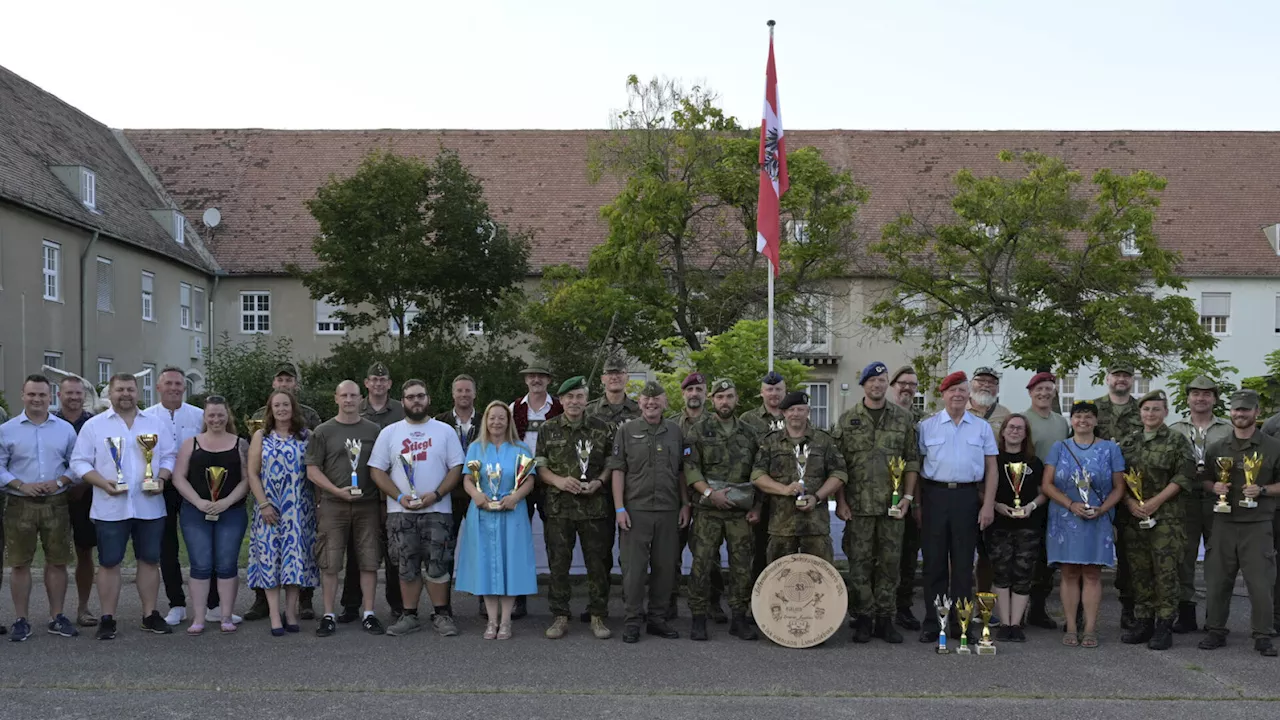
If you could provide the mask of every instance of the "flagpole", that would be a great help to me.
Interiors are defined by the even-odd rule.
[[[767,371],[774,371],[774,352],[775,348],[774,329],[774,276],[775,270],[771,260],[766,259],[766,270],[768,278],[767,289],[767,332],[768,336],[767,345]],[[770,45],[772,49],[775,21],[771,19],[766,22],[769,29]]]

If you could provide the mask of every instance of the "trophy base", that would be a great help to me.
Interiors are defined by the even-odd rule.
[[[502,509],[501,502],[490,500],[486,505],[486,509],[490,511],[497,511]]]
[[[902,511],[899,507],[896,506],[888,508],[887,512],[887,516],[891,518],[900,519],[904,516]]]
[[[1021,519],[1027,516],[1026,508],[1022,507],[1015,507],[1010,510],[1010,517],[1015,518]]]
[[[115,486],[119,489],[128,489],[128,483],[123,480],[118,480]]]
[[[1252,509],[1258,507],[1258,503],[1254,500],[1250,498],[1246,498],[1239,501],[1238,504],[1241,508]]]
[[[1153,528],[1157,524],[1155,518],[1148,518],[1138,522],[1138,527],[1142,529],[1149,529]]]
[[[1232,509],[1230,505],[1225,503],[1216,503],[1213,509],[1213,512],[1218,513],[1231,513]]]
[[[982,655],[997,655],[996,647],[992,644],[985,645],[980,642],[977,649],[977,654]]]
[[[214,522],[218,521],[221,515],[214,513],[209,513],[204,516],[207,521]]]
[[[154,480],[145,480],[142,484],[142,490],[148,492],[160,492],[160,484]]]
[[[362,496],[362,491],[360,488],[352,486],[353,487],[349,487],[349,491],[350,495],[357,497]]]
[[[956,649],[955,653],[959,655],[968,655],[973,654],[969,647],[963,645]]]
[[[945,646],[941,645],[936,648],[936,654],[942,655],[951,654],[951,650]]]
[[[798,496],[795,501],[795,507],[800,508],[807,506],[809,502],[808,500],[808,496]]]

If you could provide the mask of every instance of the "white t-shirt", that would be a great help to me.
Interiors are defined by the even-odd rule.
[[[400,457],[403,453],[412,453],[413,488],[420,497],[436,490],[451,469],[462,465],[465,458],[456,431],[448,424],[429,418],[424,423],[413,423],[408,420],[398,421],[381,430],[368,463],[369,467],[376,468],[387,472],[400,491],[407,493],[411,488]],[[449,495],[445,494],[437,503],[419,510],[406,510],[393,496],[386,499],[388,513],[424,513],[428,512],[451,513],[452,507]]]

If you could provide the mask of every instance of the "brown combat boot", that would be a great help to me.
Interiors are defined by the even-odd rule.
[[[568,616],[556,616],[552,624],[545,632],[545,637],[549,639],[559,639],[564,637],[567,633],[570,620]]]
[[[612,632],[605,624],[602,616],[591,616],[591,630],[595,638],[602,640],[606,640],[612,638]]]

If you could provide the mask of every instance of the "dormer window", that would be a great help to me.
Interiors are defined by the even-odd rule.
[[[50,169],[72,196],[76,198],[86,209],[94,213],[98,213],[96,198],[96,173],[88,167],[81,165],[51,165]]]
[[[92,210],[96,210],[96,174],[87,168],[80,167],[80,198],[82,203],[88,208]]]
[[[161,210],[151,210],[150,212],[155,220],[164,228],[166,232],[177,244],[181,245],[185,244],[185,218],[179,211],[172,209],[165,209]]]

